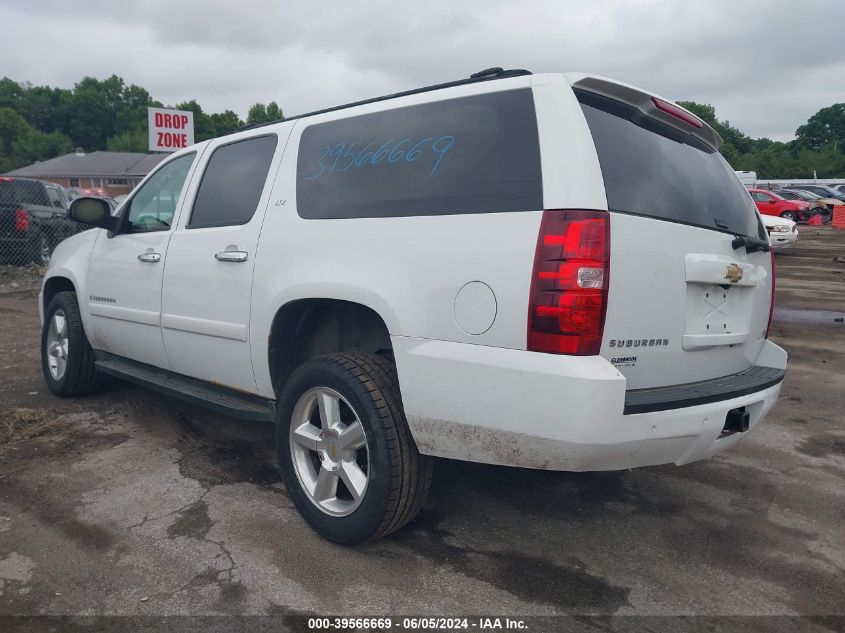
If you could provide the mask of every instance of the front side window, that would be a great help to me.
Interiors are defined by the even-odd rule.
[[[265,135],[220,146],[212,154],[198,189],[189,223],[186,229],[247,224],[257,209],[277,144],[277,135]]]
[[[47,195],[52,206],[56,208],[64,209],[64,205],[60,194],[58,189],[51,187],[46,187]]]
[[[165,164],[135,193],[129,204],[124,231],[133,233],[168,230],[172,224],[179,198],[187,176],[195,157],[194,153],[181,156]]]

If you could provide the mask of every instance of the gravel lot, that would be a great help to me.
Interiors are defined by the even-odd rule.
[[[316,537],[294,511],[273,464],[271,427],[233,421],[116,381],[97,397],[63,401],[48,394],[40,373],[35,274],[0,270],[0,581],[0,614],[92,615],[97,614],[521,614],[782,614],[845,615],[845,324],[835,321],[845,313],[845,265],[832,260],[845,254],[845,231],[804,227],[797,248],[778,254],[778,304],[773,339],[790,352],[790,363],[780,405],[737,449],[702,463],[610,473],[576,474],[540,472],[439,461],[433,491],[424,511],[412,525],[389,539],[356,548],[337,547]]]

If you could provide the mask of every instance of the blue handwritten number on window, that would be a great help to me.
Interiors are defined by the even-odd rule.
[[[445,135],[435,140],[432,144],[432,149],[438,156],[429,175],[433,175],[437,169],[441,161],[450,148],[454,145],[455,139],[452,135]]]
[[[375,140],[364,144],[363,140],[356,141],[348,145],[344,142],[319,147],[321,154],[317,162],[318,172],[303,179],[307,181],[317,179],[326,172],[325,160],[334,158],[328,173],[337,173],[345,171],[353,167],[360,168],[366,165],[392,164],[403,160],[408,163],[416,161],[430,149],[436,156],[431,168],[430,175],[434,175],[447,153],[455,144],[455,137],[451,135],[444,135],[437,138],[426,137],[414,143],[409,137],[397,141],[390,139],[385,141]],[[352,149],[364,145],[357,153]],[[413,143],[408,150],[403,147]]]
[[[333,173],[346,171],[348,169],[352,167],[355,161],[355,157],[352,150],[356,145],[360,145],[361,143],[359,140],[350,144],[341,158],[348,159],[348,163],[342,167],[337,167],[338,159],[336,159],[335,163],[332,168],[331,172]]]
[[[375,165],[381,162],[384,158],[388,156],[389,152],[389,147],[394,141],[394,139],[389,139],[374,153],[371,160],[371,164]]]
[[[366,145],[360,153],[356,156],[354,163],[356,167],[360,167],[366,162],[370,159],[374,152],[372,151],[367,152],[371,147],[375,146],[379,141],[372,141]]]
[[[411,142],[411,138],[405,138],[398,142],[391,151],[388,158],[388,163],[394,163],[400,160],[405,151],[399,149],[401,146],[409,142]]]
[[[428,137],[423,139],[417,143],[406,153],[405,160],[408,162],[413,162],[419,158],[423,151],[420,147],[429,141],[433,140],[433,137]]]
[[[323,152],[317,162],[320,169],[317,173],[311,176],[304,178],[304,180],[311,180],[315,179],[319,177],[324,173],[325,167],[322,162],[327,156],[332,148],[331,146],[323,146],[319,148],[323,150]]]

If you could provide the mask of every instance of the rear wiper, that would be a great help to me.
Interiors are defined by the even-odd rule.
[[[769,242],[761,239],[748,236],[736,235],[732,242],[733,249],[736,250],[744,246],[747,253],[752,253],[758,251],[762,251],[766,252],[770,251],[770,246]]]

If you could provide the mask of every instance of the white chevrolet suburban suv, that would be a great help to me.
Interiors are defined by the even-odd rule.
[[[751,199],[718,150],[721,140],[707,124],[673,103],[629,85],[582,74],[545,74],[491,69],[462,80],[334,108],[243,130],[178,151],[151,172],[113,216],[105,202],[87,197],[73,202],[71,216],[96,228],[62,242],[54,253],[40,296],[44,377],[53,393],[66,397],[95,391],[104,373],[138,383],[236,417],[275,422],[279,468],[296,507],[317,533],[336,542],[355,543],[389,534],[414,518],[429,491],[433,456],[521,467],[573,471],[605,470],[698,460],[730,448],[763,418],[778,398],[787,353],[767,339],[775,286],[768,238]]]

